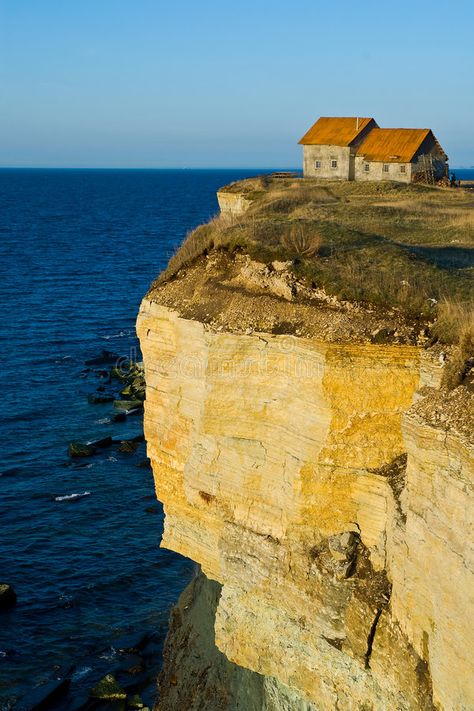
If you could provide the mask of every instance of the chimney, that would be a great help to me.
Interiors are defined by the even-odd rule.
[[[360,129],[359,128],[359,117],[357,117],[356,120],[356,130]]]

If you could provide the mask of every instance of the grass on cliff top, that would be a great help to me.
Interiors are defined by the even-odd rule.
[[[341,299],[399,308],[409,317],[432,319],[437,314],[437,337],[448,342],[458,341],[462,332],[474,324],[473,310],[474,296],[474,191],[387,182],[360,183],[350,182],[331,182],[262,176],[228,186],[225,191],[244,194],[253,203],[247,212],[234,218],[223,214],[190,232],[158,281],[164,282],[199,256],[213,249],[242,250],[258,261],[267,263],[291,260],[293,271],[309,285],[324,288],[327,293]]]

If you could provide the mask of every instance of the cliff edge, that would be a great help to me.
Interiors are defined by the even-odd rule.
[[[157,281],[143,301],[137,323],[146,374],[145,432],[158,498],[164,503],[166,519],[162,545],[197,561],[208,581],[193,584],[216,603],[206,618],[222,664],[231,664],[232,689],[216,698],[211,680],[205,707],[196,687],[196,702],[187,701],[187,708],[238,709],[372,710],[469,709],[474,707],[473,632],[467,621],[472,606],[473,576],[472,542],[474,417],[471,356],[460,348],[441,343],[429,310],[416,316],[396,303],[352,299],[331,289],[327,276],[315,282],[308,272],[323,274],[326,267],[305,262],[324,259],[321,243],[312,254],[272,253],[263,261],[243,239],[230,250],[214,240],[213,245],[191,255]],[[177,645],[190,653],[179,656],[171,626],[159,708],[169,710],[181,700],[178,675],[169,668],[193,656],[190,629]],[[257,223],[256,232],[275,229],[266,200],[263,214],[252,205],[262,197],[247,189],[242,209]],[[307,196],[278,220],[299,230],[302,208],[316,210]],[[448,389],[445,372],[457,358],[455,382]],[[239,684],[255,689],[252,704],[238,693]],[[196,678],[207,678],[216,659],[202,664]],[[237,214],[231,214],[225,229],[235,234]],[[324,243],[324,221],[316,221]],[[239,678],[239,670],[255,676]]]

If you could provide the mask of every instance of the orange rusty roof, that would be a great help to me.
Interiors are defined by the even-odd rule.
[[[372,121],[374,126],[378,126],[373,118],[342,117],[320,117],[301,139],[298,144],[307,145],[326,145],[349,146],[365,127]]]
[[[364,156],[367,161],[383,161],[410,162],[414,157],[424,140],[430,135],[446,159],[448,158],[430,129],[407,129],[403,128],[389,129],[373,128],[359,147],[357,151],[357,155]]]

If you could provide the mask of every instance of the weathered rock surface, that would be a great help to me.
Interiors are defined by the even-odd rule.
[[[473,667],[469,655],[474,643],[467,616],[472,607],[472,495],[473,445],[465,431],[441,429],[414,399],[419,387],[438,383],[440,377],[418,346],[339,342],[255,332],[247,335],[215,331],[148,298],[143,301],[137,326],[144,356],[146,381],[145,430],[158,498],[165,504],[166,519],[163,545],[198,561],[207,577],[223,585],[215,619],[216,646],[234,663],[275,681],[274,695],[282,705],[285,686],[293,696],[284,709],[311,708],[296,704],[313,704],[318,711],[474,709]]]
[[[232,663],[215,645],[214,622],[222,586],[208,579],[201,573],[190,584],[182,594],[171,615],[170,626],[164,650],[164,666],[159,678],[159,701],[155,711],[175,711],[182,708],[188,711],[278,711],[318,711],[312,704],[275,679],[266,677]]]

